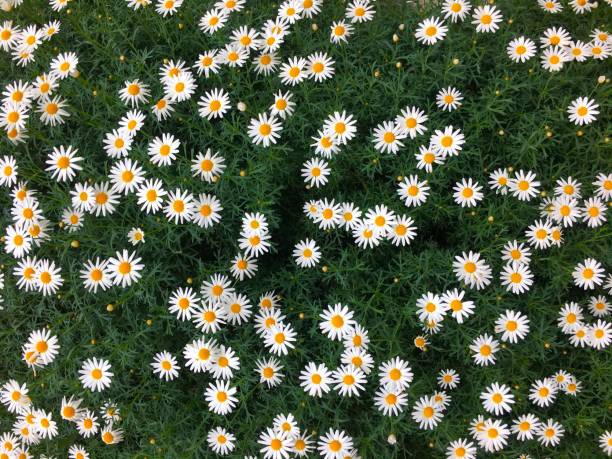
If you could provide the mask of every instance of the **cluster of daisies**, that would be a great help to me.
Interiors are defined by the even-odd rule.
[[[61,24],[59,21],[55,20],[38,27],[34,23],[23,28],[20,27],[9,20],[4,20],[0,27],[0,49],[5,52],[9,53],[17,65],[24,67],[35,60],[35,51],[45,42],[51,40],[52,37],[59,32]]]
[[[514,418],[509,426],[503,419],[485,418],[482,414],[471,421],[469,431],[474,441],[487,452],[494,452],[503,450],[508,444],[510,437],[513,433],[520,442],[536,439],[542,446],[555,446],[559,444],[564,434],[565,430],[560,423],[550,418],[544,422],[532,413],[527,413]],[[528,399],[539,408],[547,408],[553,404],[559,392],[574,396],[580,391],[581,383],[572,375],[564,370],[560,370],[555,375],[534,382],[529,389]],[[502,416],[510,414],[516,401],[511,389],[508,385],[492,382],[479,394],[483,409],[488,413],[497,416]],[[447,449],[448,457],[456,458],[460,457],[475,458],[477,449],[473,443],[465,439],[459,439],[451,443]],[[466,454],[458,454],[461,449]]]
[[[552,73],[561,70],[565,63],[573,61],[584,62],[590,57],[594,59],[605,60],[612,54],[612,37],[605,31],[598,29],[593,30],[590,36],[590,41],[573,40],[569,33],[561,27],[551,27],[545,31],[540,40],[543,48],[541,56],[541,66]],[[491,4],[472,8],[471,2],[464,0],[444,0],[441,11],[443,18],[434,16],[420,22],[414,34],[418,42],[428,45],[433,45],[446,38],[449,28],[444,21],[454,23],[464,21],[471,14],[472,23],[477,33],[494,33],[500,28],[500,24],[503,20],[503,14],[497,7]],[[510,41],[507,46],[507,54],[512,61],[519,63],[525,62],[535,56],[537,49],[536,43],[528,37],[520,36]],[[586,13],[599,4],[585,0],[574,0],[569,3],[577,14]],[[557,0],[550,1],[541,0],[537,1],[545,11],[552,13],[559,13],[564,6]]]
[[[318,437],[316,445],[312,436],[301,430],[293,414],[278,414],[273,420],[272,426],[261,432],[257,442],[260,447],[260,452],[265,459],[283,459],[291,457],[307,457],[316,448],[322,458],[328,459],[349,458],[359,458],[358,452],[354,447],[354,440],[342,430],[330,429]],[[229,455],[236,447],[236,436],[223,427],[215,427],[207,433],[207,443],[214,452],[220,455]],[[256,459],[256,456],[245,456],[245,459]]]
[[[279,5],[277,15],[258,30],[245,25],[232,30],[224,47],[202,51],[191,67],[182,60],[165,61],[159,70],[160,98],[153,98],[154,88],[137,78],[125,81],[117,96],[129,109],[101,142],[110,163],[108,178],[95,182],[82,175],[84,158],[71,144],[55,146],[48,152],[45,170],[50,180],[69,185],[70,206],[62,210],[59,226],[69,232],[82,231],[86,219],[115,214],[122,200],[132,195],[144,214],[162,213],[173,224],[193,223],[205,229],[221,222],[222,202],[211,193],[194,194],[178,187],[172,190],[148,169],[171,167],[181,153],[182,141],[168,131],[145,142],[149,162],[130,158],[148,117],[140,107],[147,104],[159,123],[171,117],[178,104],[192,99],[198,89],[197,78],[248,65],[249,58],[256,75],[274,75],[288,88],[310,80],[319,83],[335,76],[335,60],[323,51],[281,62],[280,51],[296,22],[319,14],[323,0],[287,0]],[[231,382],[242,366],[236,352],[213,337],[225,326],[245,326],[251,319],[269,357],[257,359],[255,371],[262,386],[270,389],[293,377],[307,395],[318,399],[334,392],[341,397],[361,397],[375,365],[367,330],[355,321],[353,311],[340,303],[327,306],[320,315],[319,330],[331,340],[344,344],[336,369],[321,362],[308,362],[298,375],[285,375],[283,360],[295,346],[297,334],[281,310],[280,297],[273,291],[261,294],[254,314],[250,298],[238,292],[226,274],[214,274],[202,283],[198,292],[189,286],[172,291],[167,309],[181,321],[192,321],[200,336],[186,344],[182,351],[185,367],[195,373],[206,373],[213,378],[202,394],[210,412],[223,417],[235,411],[239,403],[238,389]],[[530,265],[533,251],[563,244],[563,231],[582,223],[593,229],[604,224],[612,191],[612,174],[598,173],[591,198],[582,197],[582,184],[571,177],[557,179],[552,197],[546,197],[534,172],[505,168],[490,173],[488,187],[497,194],[528,203],[541,195],[539,219],[526,229],[524,240],[508,240],[501,250],[500,284],[515,295],[526,293],[535,281]],[[4,229],[4,251],[17,261],[13,271],[18,289],[55,295],[64,284],[61,268],[49,259],[37,257],[33,251],[51,238],[51,221],[45,218],[38,192],[19,179],[18,160],[11,154],[0,156],[0,186],[10,189],[12,223]],[[29,82],[15,81],[3,88],[0,124],[13,144],[25,141],[32,107],[46,126],[62,125],[69,114],[66,101],[55,93],[63,79],[79,76],[77,54],[70,52],[58,54],[49,64],[49,71]],[[380,204],[362,211],[355,203],[325,198],[304,203],[304,214],[323,231],[343,227],[361,248],[374,248],[386,240],[397,246],[407,246],[417,235],[414,219]],[[447,458],[476,458],[477,447],[493,453],[505,449],[512,433],[520,442],[535,439],[543,446],[557,446],[564,434],[564,427],[553,419],[542,421],[530,412],[509,421],[479,416],[469,426],[473,441],[461,437],[447,447]],[[302,457],[316,450],[324,459],[359,458],[355,442],[344,430],[330,429],[315,439],[290,414],[280,414],[258,436],[259,452],[267,459],[286,459],[291,455]],[[1,403],[17,417],[11,432],[0,435],[0,456],[29,458],[28,447],[58,435],[58,426],[51,413],[33,406],[26,385],[11,379],[0,388]],[[308,189],[325,187],[331,174],[330,161],[358,135],[357,118],[345,111],[330,113],[312,138],[315,154],[303,164],[301,174]],[[563,27],[550,27],[540,37],[542,68],[555,73],[569,61],[606,60],[612,53],[612,38],[605,30],[593,29],[588,42],[573,39]],[[602,293],[589,298],[590,323],[579,303],[569,302],[559,311],[558,325],[574,346],[605,350],[612,340],[608,298]],[[449,25],[471,18],[477,33],[496,33],[504,19],[501,10],[492,4],[474,7],[466,0],[444,0],[440,16],[419,22],[414,35],[419,43],[431,46],[448,36]],[[461,325],[477,308],[462,289],[454,288],[441,294],[428,291],[417,300],[415,309],[424,334],[413,339],[416,347],[424,351],[448,314]],[[137,252],[123,249],[111,257],[85,260],[79,273],[84,288],[91,292],[132,285],[142,278],[144,266]],[[509,308],[497,317],[492,334],[481,334],[467,346],[477,366],[495,365],[499,351],[526,338],[531,326],[527,314]],[[245,212],[237,244],[240,250],[229,266],[229,274],[239,281],[256,275],[258,258],[271,250],[271,238],[265,214]],[[414,376],[409,363],[397,355],[379,364],[374,406],[385,416],[399,416],[408,404],[408,390]],[[378,153],[397,155],[409,140],[426,134],[429,117],[420,107],[408,106],[374,128],[370,140]],[[123,440],[118,407],[110,401],[100,408],[101,425],[95,412],[82,406],[83,399],[63,397],[59,417],[73,423],[84,438],[100,433],[103,443],[114,444]],[[21,28],[6,20],[0,26],[0,48],[22,67],[34,61],[36,49],[60,30],[60,21]],[[295,113],[297,105],[290,90],[278,90],[268,110],[250,119],[246,132],[253,144],[268,147],[279,141],[283,122]],[[433,430],[441,421],[461,378],[453,368],[438,373],[438,390],[415,401],[411,416],[421,430]],[[429,173],[463,150],[466,139],[462,129],[449,125],[434,131],[416,154],[417,169]],[[462,287],[482,290],[492,284],[493,270],[480,253],[469,251],[455,257],[451,268]],[[576,396],[582,384],[566,370],[533,382],[527,398],[540,409],[551,406],[559,393]],[[330,43],[345,45],[357,26],[372,20],[376,11],[371,0],[352,0],[330,27]],[[54,362],[61,348],[49,329],[34,330],[22,347],[23,362],[37,372]],[[110,387],[114,375],[109,360],[95,357],[83,361],[77,377],[84,389],[99,393]],[[599,261],[589,258],[577,264],[572,273],[575,285],[585,290],[604,288],[612,295],[612,278]],[[198,19],[201,32],[211,36],[225,26],[232,14],[245,8],[245,0],[219,0]],[[494,382],[479,394],[485,412],[500,417],[511,413],[516,398],[508,385]],[[222,88],[207,88],[197,102],[199,116],[209,122],[223,118],[233,106],[228,92]],[[226,168],[224,157],[210,148],[191,159],[191,174],[210,185],[217,182]],[[407,208],[425,205],[431,190],[428,181],[415,174],[400,178],[397,193]],[[466,176],[453,185],[453,200],[463,208],[478,206],[485,198],[484,186]],[[580,126],[595,122],[600,106],[590,97],[580,96],[567,106],[568,121]],[[171,381],[179,377],[181,365],[173,354],[165,350],[154,354],[150,367],[160,379]],[[323,253],[315,240],[308,238],[297,243],[292,254],[299,267],[310,268],[319,264]],[[230,456],[236,447],[236,436],[224,427],[213,427],[205,438],[212,452]],[[509,59],[522,64],[537,54],[536,42],[521,35],[507,45]],[[461,90],[450,86],[440,89],[434,100],[440,111],[458,110],[465,101]],[[184,0],[157,0],[155,10],[164,17],[176,14]],[[568,4],[579,15],[599,6],[588,0],[573,0]],[[537,0],[542,9],[554,15],[564,8],[558,0]],[[134,226],[126,238],[134,246],[145,242],[144,230]],[[87,459],[90,455],[77,443],[68,449],[70,459]],[[612,456],[612,431],[600,435],[600,447]],[[149,6],[154,0],[125,0],[134,11]],[[49,0],[55,12],[67,7],[68,0]],[[4,10],[21,5],[22,0],[1,0]],[[236,102],[236,109],[246,111],[244,102]],[[0,272],[0,291],[4,288],[4,276]]]
[[[59,54],[51,61],[49,71],[38,76],[32,82],[14,81],[5,86],[2,92],[2,104],[0,108],[0,126],[4,129],[6,138],[15,144],[23,142],[28,138],[27,127],[33,110],[39,115],[39,119],[44,125],[55,126],[65,123],[65,118],[71,116],[67,110],[67,101],[57,94],[61,81],[71,75],[76,76],[79,72],[75,69],[79,59],[73,52]],[[46,26],[49,32],[45,32],[32,26],[22,30],[13,27],[11,21],[5,21],[0,32],[0,37],[12,34],[17,35],[18,39],[25,34],[40,41],[59,31],[59,22],[53,22]],[[2,173],[0,179],[0,184],[14,176],[10,169],[15,167],[14,162],[10,161],[11,156],[3,156]],[[0,49],[4,45],[0,42]]]
[[[30,447],[35,446],[44,441],[54,439],[59,433],[58,417],[54,419],[52,411],[36,408],[29,394],[29,390],[26,383],[21,384],[15,380],[9,380],[0,387],[0,401],[15,418],[11,431],[0,434],[0,455],[7,458],[26,459],[33,457],[29,451]],[[95,411],[83,406],[83,399],[72,397],[62,397],[59,413],[61,420],[73,425],[84,440],[98,434],[104,444],[111,445],[121,442],[123,438],[123,431],[117,426],[121,421],[120,411],[114,402],[108,400],[99,408],[99,418]],[[68,459],[89,459],[90,455],[81,444],[72,444],[68,450]]]

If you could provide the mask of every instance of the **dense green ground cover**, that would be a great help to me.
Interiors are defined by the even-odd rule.
[[[501,457],[595,457],[602,454],[596,438],[611,426],[610,352],[574,348],[556,326],[558,311],[566,301],[586,303],[590,294],[574,287],[570,273],[577,263],[590,256],[612,268],[610,224],[593,229],[581,224],[565,230],[563,246],[533,253],[534,286],[524,295],[512,295],[496,279],[503,265],[499,253],[506,240],[523,239],[524,230],[538,217],[537,201],[523,202],[485,190],[485,200],[472,211],[454,204],[451,187],[464,176],[486,183],[490,172],[501,166],[534,171],[550,195],[557,178],[571,176],[583,183],[586,197],[598,172],[610,172],[610,83],[597,84],[598,76],[611,73],[608,61],[571,62],[559,73],[547,73],[536,59],[514,65],[504,51],[509,40],[523,34],[536,40],[548,26],[563,26],[575,37],[586,41],[593,27],[610,27],[610,8],[603,4],[589,15],[577,16],[568,7],[558,15],[545,14],[534,1],[501,0],[496,3],[505,16],[497,34],[476,34],[470,23],[450,24],[447,39],[431,48],[418,44],[412,34],[418,22],[431,14],[405,2],[377,1],[374,21],[357,27],[347,46],[329,43],[329,25],[344,14],[345,3],[329,0],[318,17],[297,22],[281,51],[282,59],[324,50],[337,62],[335,78],[319,84],[309,80],[291,89],[298,105],[295,115],[284,122],[280,143],[267,149],[252,145],[245,131],[250,118],[270,107],[273,93],[283,86],[277,76],[258,77],[249,66],[198,79],[198,95],[206,88],[225,87],[233,104],[244,101],[247,111],[232,109],[224,119],[210,122],[197,116],[196,98],[176,106],[174,117],[159,124],[150,113],[131,154],[167,186],[214,193],[223,203],[222,222],[210,229],[170,224],[164,217],[141,214],[133,196],[124,198],[113,216],[87,218],[82,229],[72,234],[55,227],[51,238],[36,253],[60,264],[66,282],[56,297],[18,291],[11,272],[16,261],[5,253],[0,256],[6,278],[0,332],[0,380],[11,378],[28,383],[35,405],[57,412],[62,396],[77,395],[92,409],[110,397],[121,407],[124,442],[106,447],[98,437],[83,441],[72,425],[60,421],[60,436],[30,450],[62,457],[73,442],[84,444],[94,458],[145,457],[213,457],[204,439],[212,426],[225,426],[238,437],[237,455],[258,453],[257,437],[278,413],[292,412],[303,427],[320,433],[334,426],[352,435],[363,458],[441,457],[449,441],[466,436],[470,420],[483,413],[479,392],[495,380],[512,386],[517,400],[512,415],[528,412],[562,422],[567,433],[555,450],[513,440]],[[71,115],[63,126],[49,127],[32,118],[27,142],[15,146],[3,140],[0,152],[15,155],[22,175],[39,194],[46,217],[56,223],[69,202],[69,186],[52,182],[44,171],[44,159],[53,146],[71,143],[85,158],[80,176],[104,181],[112,164],[102,149],[102,138],[127,110],[117,95],[125,80],[139,78],[152,86],[153,99],[163,95],[156,73],[165,58],[194,62],[202,50],[223,46],[231,29],[246,23],[257,28],[276,14],[276,4],[253,0],[214,36],[205,35],[196,27],[205,5],[188,0],[173,17],[161,18],[152,7],[134,12],[122,1],[81,0],[69,5],[70,11],[53,13],[45,1],[26,0],[22,6],[1,16],[23,25],[60,18],[63,30],[37,51],[36,62],[24,68],[15,66],[5,52],[0,55],[0,81],[30,80],[47,69],[57,52],[76,51],[81,75],[62,82],[61,93],[68,101]],[[253,301],[271,289],[282,295],[282,309],[298,333],[297,348],[281,359],[286,377],[281,386],[270,390],[259,384],[254,361],[268,354],[251,325],[225,328],[215,336],[238,353],[242,367],[231,382],[239,388],[239,407],[226,418],[209,413],[202,393],[211,377],[182,369],[178,380],[165,383],[152,374],[149,364],[156,352],[166,349],[179,357],[185,344],[200,335],[191,322],[180,322],[166,310],[170,292],[192,280],[195,287],[213,273],[226,273],[236,252],[241,218],[245,211],[262,211],[270,222],[273,252],[260,257],[258,275],[235,285]],[[385,417],[372,405],[378,377],[370,375],[367,391],[359,398],[342,398],[333,392],[320,399],[309,398],[298,385],[298,373],[309,360],[337,367],[343,346],[324,337],[317,328],[322,308],[337,301],[349,306],[369,333],[375,365],[397,355],[409,361],[415,375],[407,408],[399,417]],[[397,177],[418,173],[414,156],[423,139],[409,141],[397,156],[379,154],[370,142],[372,127],[396,116],[405,105],[417,105],[429,113],[428,134],[449,124],[461,127],[467,139],[464,151],[427,175],[432,192],[425,206],[407,209],[396,195]],[[409,247],[398,248],[386,243],[372,250],[359,249],[343,230],[322,231],[305,217],[301,208],[306,200],[324,197],[355,202],[362,210],[380,203],[415,220],[419,234]],[[421,294],[460,287],[450,266],[455,255],[471,250],[480,252],[493,267],[494,281],[486,290],[467,290],[477,306],[476,314],[462,326],[447,317],[441,332],[431,337],[426,353],[415,348],[413,340],[421,331],[414,305]],[[92,294],[85,291],[77,274],[85,259],[110,256],[128,246],[125,234],[136,225],[144,230],[147,242],[135,249],[145,265],[141,281],[131,287]],[[304,161],[312,156],[311,139],[327,115],[339,109],[352,113],[358,121],[358,136],[333,160],[329,183],[321,189],[306,189],[299,173]],[[532,325],[528,338],[501,351],[496,365],[484,368],[474,364],[467,346],[481,333],[492,333],[495,319],[507,308],[527,313]],[[433,432],[420,430],[409,414],[415,400],[436,390],[436,375],[443,368],[456,368],[462,380],[440,425]],[[527,399],[529,384],[563,369],[572,373],[584,384],[577,397],[562,396],[548,409],[535,408]],[[32,330],[47,326],[58,336],[62,350],[54,363],[33,375],[21,359],[21,347]],[[82,361],[94,355],[110,360],[115,374],[111,387],[100,394],[83,390],[77,376]],[[209,147],[222,152],[228,167],[218,182],[210,185],[190,176],[190,158]],[[168,131],[183,142],[175,165],[160,170],[147,162],[147,140]],[[593,125],[580,128],[569,122],[565,111],[570,102],[582,94],[598,100],[601,113]],[[298,268],[291,254],[294,244],[307,237],[317,240],[324,257],[315,269]],[[448,113],[435,108],[435,93],[449,84],[461,90],[466,100],[459,110]],[[0,193],[0,224],[9,225],[11,200],[7,188]],[[14,416],[0,409],[0,431],[10,430]],[[398,444],[387,444],[388,434],[395,433]]]

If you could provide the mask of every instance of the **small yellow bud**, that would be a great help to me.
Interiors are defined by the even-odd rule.
[[[318,25],[316,23],[312,23],[311,28],[312,30],[316,32],[317,30],[318,32]]]
[[[400,62],[396,62],[395,67],[398,69],[402,68],[402,63]]]
[[[491,215],[487,217],[488,224],[489,223],[495,222],[494,221],[494,216],[491,216]]]
[[[153,322],[151,319],[147,319],[146,322],[147,326],[151,326]]]
[[[241,170],[239,174],[241,177],[245,177],[246,175],[246,171],[242,170]]]
[[[454,58],[452,61],[453,65],[458,65],[460,62],[461,61],[457,58]]]
[[[190,277],[189,276],[186,280],[187,283],[191,285],[193,283],[193,279]]]
[[[395,43],[399,42],[400,38],[397,34],[393,34],[392,39],[393,43]]]
[[[96,340],[92,338],[90,341],[91,346],[92,345],[94,345],[98,342]]]
[[[325,273],[327,273],[329,269],[325,264],[322,268],[322,271]]]
[[[107,312],[113,312],[114,310],[114,305],[110,303],[108,304],[107,304],[106,308]]]
[[[72,243],[70,244],[72,248],[79,248],[80,246],[80,242],[78,240],[74,240],[70,242]]]

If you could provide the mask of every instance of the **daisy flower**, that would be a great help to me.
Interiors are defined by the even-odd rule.
[[[482,192],[481,193],[482,187],[475,180],[474,182],[470,176],[468,179],[462,178],[461,182],[457,182],[453,188],[454,192],[453,196],[456,203],[461,205],[461,207],[472,207],[476,206],[478,202],[482,200],[484,196]]]
[[[113,190],[127,195],[135,190],[144,180],[144,171],[137,162],[128,158],[117,162],[111,167],[109,175],[110,180],[113,185]]]
[[[291,437],[285,432],[278,429],[272,429],[268,427],[265,431],[261,432],[257,442],[261,445],[260,452],[263,453],[265,459],[285,459],[289,458],[289,454],[291,451]]]
[[[298,266],[310,268],[315,266],[319,262],[321,255],[320,249],[319,249],[314,240],[307,239],[296,244],[293,252],[293,256],[295,259]]]
[[[483,6],[479,6],[474,9],[472,16],[472,24],[476,25],[476,31],[479,33],[495,33],[499,28],[499,24],[503,18],[499,10],[495,6],[485,5]]]
[[[372,143],[373,141],[375,149],[382,153],[396,154],[404,145],[404,143],[400,141],[407,137],[402,129],[394,121],[386,121],[374,128]]]
[[[215,381],[215,383],[210,383],[206,389],[204,395],[207,402],[209,411],[221,415],[226,415],[232,412],[237,404],[238,400],[235,396],[237,389],[229,386],[229,381]]]
[[[234,376],[234,371],[238,371],[240,368],[240,361],[231,348],[220,345],[215,352],[215,358],[212,364],[210,371],[215,379],[230,379]]]
[[[487,387],[480,395],[483,407],[488,412],[499,416],[512,411],[512,405],[515,403],[514,396],[511,392],[510,388],[506,385],[495,382]]]
[[[199,27],[202,32],[211,35],[224,26],[229,18],[229,12],[224,9],[211,9],[202,16],[199,21]]]
[[[93,391],[102,391],[111,385],[111,379],[114,374],[110,371],[111,367],[108,361],[102,359],[98,359],[94,357],[84,361],[79,372],[79,378],[84,388]]]
[[[423,134],[427,129],[424,123],[428,120],[428,117],[422,109],[412,106],[406,106],[396,118],[395,122],[405,135],[413,139],[418,135]]]
[[[552,419],[548,419],[546,422],[542,422],[536,432],[537,440],[544,446],[555,446],[559,444],[562,437],[563,437],[565,430],[561,424],[557,422]]]
[[[260,384],[266,384],[268,388],[275,387],[280,384],[285,375],[281,371],[284,367],[280,363],[280,361],[273,357],[266,359],[257,360],[255,370],[259,377]]]
[[[306,162],[305,162],[301,170],[304,180],[309,186],[318,188],[326,184],[328,180],[327,178],[331,171],[327,162],[316,158],[312,158]]]
[[[219,72],[221,61],[220,57],[218,56],[219,50],[217,49],[212,49],[199,54],[198,59],[193,66],[196,70],[199,76],[203,74],[205,78],[209,78],[210,76]]]
[[[107,268],[114,285],[120,285],[124,288],[138,282],[142,276],[141,272],[145,265],[140,263],[141,258],[136,256],[135,252],[130,253],[125,249],[121,252],[117,251],[115,257],[111,257],[108,261],[108,266]]]
[[[540,186],[540,182],[536,180],[536,174],[530,171],[524,172],[522,169],[514,175],[516,176],[508,181],[508,187],[513,196],[517,197],[520,201],[529,201],[539,193],[538,187]]]
[[[220,62],[226,65],[231,68],[242,67],[245,63],[249,55],[248,49],[236,44],[229,44],[219,51],[219,58]]]
[[[590,346],[596,349],[601,350],[607,348],[612,340],[612,324],[601,319],[594,323],[589,326],[588,335],[589,342]]]
[[[321,319],[319,326],[320,330],[329,338],[333,340],[341,341],[346,334],[357,324],[353,318],[354,313],[347,306],[343,306],[340,302],[332,306],[328,305],[327,309],[322,312],[319,316]]]
[[[306,64],[306,73],[308,78],[313,78],[317,83],[333,77],[335,71],[334,66],[335,62],[324,52],[319,52],[308,56]]]
[[[328,117],[324,123],[323,128],[324,132],[330,134],[333,140],[335,140],[338,144],[343,145],[347,143],[354,138],[357,132],[356,121],[351,114],[347,114],[343,109],[342,113],[335,112]]]
[[[591,47],[587,44],[579,40],[570,42],[567,48],[567,54],[568,60],[572,61],[583,62],[587,60],[587,58],[592,56],[592,52]]]
[[[599,106],[594,100],[587,97],[579,97],[571,102],[567,109],[568,116],[569,120],[577,125],[586,125],[591,123],[596,120],[596,116],[600,112],[597,110]]]
[[[199,108],[198,112],[200,116],[209,120],[213,118],[223,118],[225,114],[231,107],[228,95],[223,89],[214,88],[210,91],[205,92],[198,103]]]
[[[39,262],[36,270],[35,279],[35,285],[37,289],[43,293],[43,296],[47,296],[55,294],[63,284],[64,279],[61,275],[61,268],[55,266],[55,262],[44,259]]]
[[[264,52],[258,56],[255,60],[255,69],[256,73],[262,75],[267,76],[274,71],[280,62],[280,60],[276,54],[272,52]]]
[[[299,57],[294,57],[289,59],[287,63],[282,64],[280,68],[279,75],[283,84],[289,85],[293,86],[300,83],[309,76],[309,72],[307,69],[307,63],[306,59]]]
[[[348,4],[345,11],[345,17],[353,23],[361,23],[370,21],[373,19],[375,12],[374,8],[369,0],[355,0]]]
[[[441,370],[439,374],[437,379],[438,385],[444,389],[453,389],[457,387],[460,382],[460,377],[454,369],[447,369],[445,370]]]
[[[183,0],[158,0],[157,5],[155,9],[156,12],[164,17],[168,15],[173,15],[177,11],[180,6],[182,6]]]
[[[560,13],[563,9],[563,5],[557,0],[538,0],[538,4],[543,10],[552,14]]]
[[[204,301],[194,309],[192,316],[195,326],[201,329],[205,333],[215,334],[226,322],[226,314],[224,309],[222,303],[207,301],[209,302]]]
[[[557,46],[552,46],[554,47],[549,47],[544,50],[541,57],[541,64],[544,69],[549,71],[554,72],[560,71],[563,67],[565,62],[569,61],[569,55],[565,48]]]
[[[296,346],[292,343],[295,341],[296,334],[290,325],[279,324],[271,327],[264,337],[264,345],[269,348],[269,352],[278,355],[287,355],[289,349],[292,349]]]
[[[414,35],[418,41],[427,45],[432,45],[439,41],[444,39],[449,28],[444,25],[444,21],[436,17],[430,17],[419,23]]]
[[[499,348],[499,342],[487,334],[478,336],[470,345],[469,348],[472,352],[472,356],[475,361],[475,363],[481,366],[487,366],[490,364],[495,364],[496,359],[495,355]]]
[[[443,409],[437,406],[432,397],[421,397],[415,404],[413,408],[412,415],[413,420],[418,424],[421,430],[433,430],[443,418]]]
[[[375,407],[386,416],[396,416],[403,411],[403,408],[408,404],[407,396],[404,392],[386,388],[387,387],[380,387],[376,393],[374,399]]]
[[[137,189],[136,193],[141,210],[143,210],[147,213],[154,213],[162,207],[164,197],[167,193],[162,187],[162,182],[158,179],[148,179]]]
[[[66,101],[57,96],[46,100],[42,100],[38,105],[37,112],[41,114],[40,119],[44,124],[54,126],[64,124],[64,117],[70,117],[70,113],[64,109],[67,105]]]
[[[323,363],[317,365],[310,361],[300,373],[299,379],[301,380],[300,385],[307,394],[313,397],[321,397],[323,393],[328,393],[330,390],[330,385],[332,382],[332,374]]]
[[[128,132],[122,129],[116,130],[116,129],[109,133],[106,133],[103,142],[105,151],[108,156],[115,159],[127,156],[131,150],[133,139]]]
[[[167,219],[175,224],[177,224],[191,221],[194,215],[195,209],[194,196],[188,191],[177,188],[172,192],[168,193],[166,200],[166,204],[164,208],[164,213]]]
[[[207,341],[205,338],[201,338],[188,343],[183,350],[183,357],[186,361],[186,366],[195,373],[198,373],[208,371],[211,367],[214,361],[216,361],[217,345],[216,341],[211,339]]]
[[[237,279],[242,281],[246,277],[247,279],[252,278],[255,274],[258,268],[257,264],[255,259],[250,257],[239,254],[232,261],[230,272],[233,277]]]
[[[522,36],[509,42],[506,49],[509,58],[513,61],[519,63],[523,63],[530,59],[536,54],[537,48],[535,43],[530,39],[526,37]]]
[[[486,419],[482,427],[482,431],[479,432],[478,437],[479,446],[483,448],[486,451],[490,453],[502,450],[507,444],[510,433],[510,428],[500,420]]]
[[[119,96],[122,102],[133,107],[138,107],[141,103],[145,103],[150,95],[149,86],[145,84],[138,79],[126,81],[123,88],[119,92]]]
[[[450,19],[452,23],[465,20],[470,11],[472,6],[469,1],[463,0],[445,0],[442,7],[442,13],[444,13],[444,19]]]
[[[509,264],[514,263],[529,265],[531,258],[531,250],[524,244],[514,240],[512,241],[508,241],[504,246],[502,250],[502,260]]]
[[[543,36],[539,39],[543,47],[558,46],[564,48],[568,47],[571,41],[571,37],[569,33],[562,27],[552,27],[545,30]]]
[[[215,196],[208,194],[201,194],[194,200],[194,213],[192,219],[192,221],[202,227],[207,228],[212,226],[221,220],[221,215],[220,213],[223,209],[219,200]]]
[[[515,434],[520,442],[521,441],[532,440],[539,427],[541,423],[537,417],[530,413],[522,415],[513,421],[511,428],[511,432]]]
[[[387,237],[391,240],[392,244],[399,246],[409,245],[412,240],[416,237],[416,227],[412,218],[405,216],[396,216],[390,228],[387,233]]]
[[[463,290],[453,289],[445,292],[441,297],[441,303],[443,308],[450,311],[453,318],[460,324],[464,322],[464,320],[474,313],[475,306],[473,301],[463,300],[465,293]]]
[[[175,138],[172,134],[165,133],[160,137],[156,137],[148,144],[147,151],[151,162],[157,166],[168,166],[175,160],[181,144],[179,140]]]
[[[207,433],[206,437],[208,445],[216,454],[224,456],[229,454],[235,449],[235,445],[236,437],[224,428],[220,427],[216,427]]]
[[[338,21],[334,21],[330,27],[331,31],[330,36],[330,40],[333,44],[337,44],[348,43],[348,39],[352,34],[354,30],[353,25],[349,24],[342,20]]]
[[[150,365],[153,369],[153,373],[158,374],[161,379],[165,379],[166,381],[170,381],[178,377],[178,371],[180,368],[176,360],[176,358],[166,351],[163,351],[155,354],[153,361]]]
[[[612,199],[612,173],[610,174],[599,173],[596,178],[596,181],[591,184],[596,188],[595,195],[605,200],[609,200]]]
[[[417,207],[423,204],[428,198],[430,189],[427,180],[421,181],[417,175],[411,175],[408,177],[404,177],[403,181],[398,185],[397,193],[404,202],[407,207],[411,207],[413,206]]]
[[[531,386],[529,394],[529,400],[536,405],[540,407],[547,407],[555,401],[557,392],[557,386],[554,380],[550,378],[535,381]]]
[[[505,265],[500,275],[502,285],[506,286],[507,290],[515,294],[520,294],[528,291],[533,283],[533,275],[527,264],[522,263],[512,262],[512,263]]]
[[[523,340],[529,332],[529,319],[524,315],[519,312],[507,310],[497,318],[495,324],[495,333],[502,333],[501,340],[504,342],[508,342],[515,343],[519,340]]]
[[[452,111],[458,108],[462,105],[463,95],[455,88],[450,86],[439,91],[436,96],[436,105],[445,111]]]
[[[597,286],[601,285],[605,275],[605,271],[600,263],[596,260],[592,258],[588,258],[576,265],[572,273],[575,285],[586,290],[593,289]]]
[[[281,119],[285,119],[293,114],[296,104],[292,101],[293,95],[291,92],[287,91],[284,93],[280,90],[274,95],[275,99],[274,104],[270,107],[270,111],[272,116],[277,116],[281,118]]]
[[[134,246],[140,243],[144,243],[145,242],[144,235],[145,237],[144,232],[143,230],[139,228],[134,227],[128,232],[127,237],[129,242]]]
[[[464,136],[460,129],[454,130],[452,125],[444,127],[444,131],[436,130],[430,140],[430,147],[444,156],[457,156],[462,149],[462,145],[466,142]]]
[[[212,150],[208,148],[204,156],[199,151],[197,157],[192,160],[191,170],[194,177],[198,177],[209,183],[216,181],[218,177],[222,174],[226,167],[225,160],[218,152],[212,154]]]
[[[51,61],[50,66],[51,71],[50,74],[55,77],[60,79],[64,79],[74,73],[78,64],[78,59],[77,55],[73,52],[59,54]]]
[[[340,366],[339,368],[332,372],[332,382],[334,385],[334,389],[338,391],[341,396],[346,396],[351,397],[354,395],[358,397],[360,396],[360,392],[364,390],[364,386],[367,381],[365,373],[360,369],[351,364]]]
[[[492,275],[490,266],[481,258],[479,253],[470,251],[469,253],[462,252],[461,256],[456,256],[453,265],[453,270],[458,280],[463,282],[470,287],[475,287],[479,290],[490,284]]]
[[[552,239],[551,235],[552,231],[552,226],[548,221],[538,220],[533,224],[529,226],[525,233],[529,243],[539,249],[544,249],[548,247],[552,244]]]
[[[282,126],[275,116],[272,116],[265,113],[260,113],[257,118],[251,118],[248,129],[248,134],[252,142],[256,145],[261,145],[268,148],[271,144],[275,144],[280,137],[280,131],[282,130]]]
[[[179,320],[191,320],[194,309],[201,300],[190,286],[184,289],[180,288],[173,292],[169,299],[169,312],[176,314]]]
[[[591,297],[588,306],[590,311],[593,316],[598,317],[607,316],[610,312],[611,306],[606,297],[602,295],[598,295],[600,296],[595,296]]]
[[[407,362],[397,357],[396,357],[381,364],[379,368],[380,385],[392,388],[392,389],[403,390],[408,388],[413,379],[413,373]]]

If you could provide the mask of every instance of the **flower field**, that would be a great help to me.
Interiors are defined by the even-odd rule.
[[[1,149],[0,153],[0,459],[57,458],[366,458],[591,458],[612,456],[611,312],[612,280],[612,181],[611,106],[612,2],[608,0],[447,0],[420,2],[393,0],[209,0],[0,0]]]

